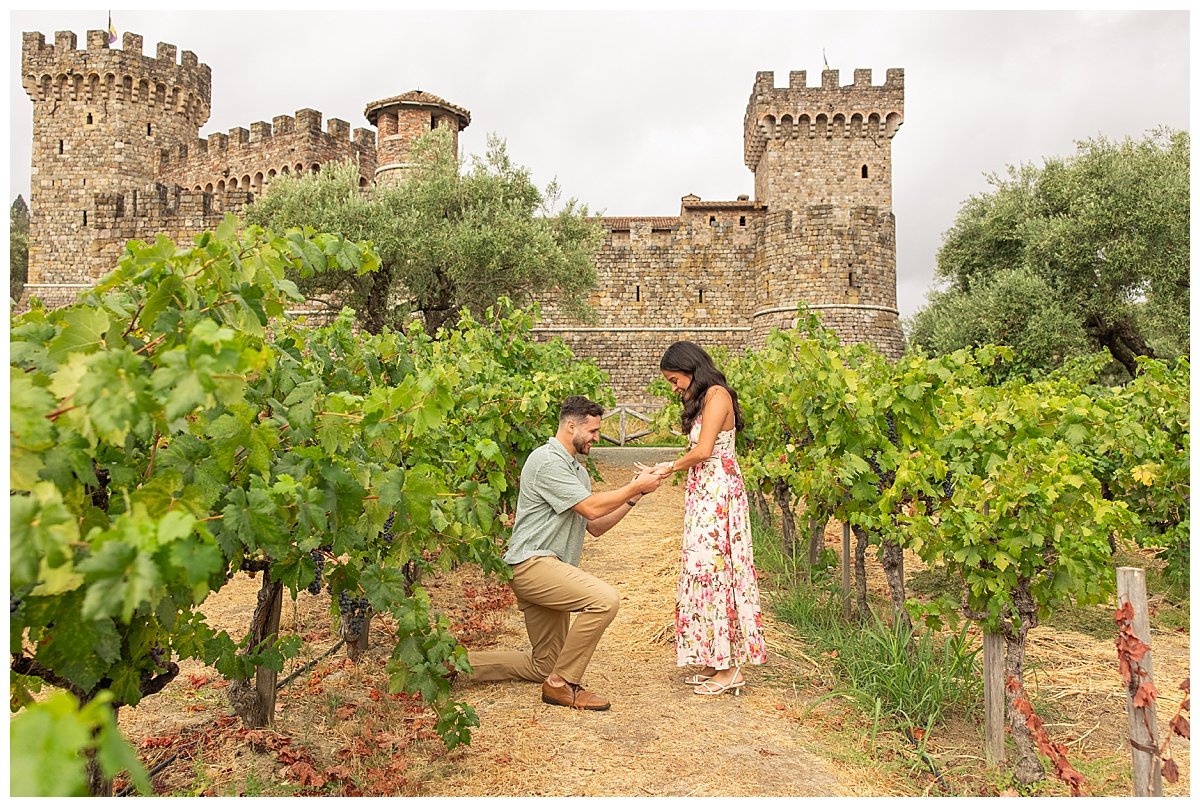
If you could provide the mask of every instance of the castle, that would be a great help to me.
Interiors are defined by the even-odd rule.
[[[801,300],[846,342],[870,341],[893,359],[904,351],[896,300],[895,225],[891,207],[891,141],[903,120],[904,70],[888,69],[884,85],[872,85],[870,70],[855,70],[852,85],[840,86],[838,71],[825,69],[819,87],[808,87],[804,70],[790,73],[787,87],[776,87],[772,72],[757,73],[744,118],[744,161],[754,174],[754,200],[707,201],[684,195],[678,217],[602,217],[607,237],[596,259],[598,285],[591,298],[598,320],[586,326],[563,315],[547,300],[535,331],[541,338],[562,337],[578,355],[594,358],[610,373],[618,401],[648,400],[645,386],[657,376],[657,360],[667,345],[682,338],[735,351],[761,345],[771,329],[793,327]],[[29,280],[22,302],[35,295],[51,306],[66,304],[114,267],[128,239],[151,239],[160,232],[180,241],[217,226],[227,211],[238,212],[279,175],[318,171],[328,161],[356,160],[362,184],[402,181],[411,144],[430,128],[448,128],[457,153],[458,133],[470,123],[470,112],[430,93],[413,91],[367,104],[364,114],[374,131],[331,117],[323,130],[321,113],[308,108],[200,139],[211,108],[211,70],[191,52],[160,42],[154,57],[144,56],[142,37],[125,32],[119,49],[110,48],[107,31],[89,31],[82,51],[73,32],[58,32],[52,45],[38,32],[23,33],[22,84],[34,103]]]

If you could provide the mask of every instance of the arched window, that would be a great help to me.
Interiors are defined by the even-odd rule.
[[[865,179],[868,178],[868,166],[864,163],[861,168],[861,177]]]

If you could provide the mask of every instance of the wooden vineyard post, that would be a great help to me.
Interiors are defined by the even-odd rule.
[[[1162,796],[1162,779],[1156,732],[1157,723],[1156,710],[1153,699],[1141,706],[1135,705],[1137,692],[1143,683],[1152,683],[1151,653],[1148,648],[1139,661],[1135,662],[1130,684],[1127,688],[1127,714],[1132,758],[1133,796]],[[1132,625],[1135,636],[1149,648],[1150,634],[1144,569],[1134,567],[1117,567],[1118,608],[1129,602],[1132,608]],[[1140,668],[1142,675],[1136,672]]]
[[[850,526],[848,522],[842,524],[841,580],[843,597],[842,602],[842,611],[843,617],[848,619],[851,614],[851,569]]]
[[[1005,717],[1006,699],[1004,688],[1005,642],[1001,633],[985,632],[983,636],[983,662],[985,749],[985,760],[989,766],[1003,765],[1005,758]]]

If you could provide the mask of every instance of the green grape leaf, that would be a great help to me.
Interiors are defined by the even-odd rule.
[[[49,357],[57,364],[63,364],[73,352],[89,353],[99,349],[104,343],[104,336],[111,324],[108,315],[102,310],[80,306],[66,309],[62,316],[60,329],[57,335],[49,341],[47,348]]]

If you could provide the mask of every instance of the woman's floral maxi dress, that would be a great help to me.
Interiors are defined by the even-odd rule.
[[[705,665],[719,669],[765,662],[765,646],[748,515],[748,500],[734,448],[736,431],[719,432],[711,458],[689,469],[686,482],[681,573],[677,593],[676,624],[677,665]],[[698,440],[701,424],[698,416],[688,437],[693,446]]]

